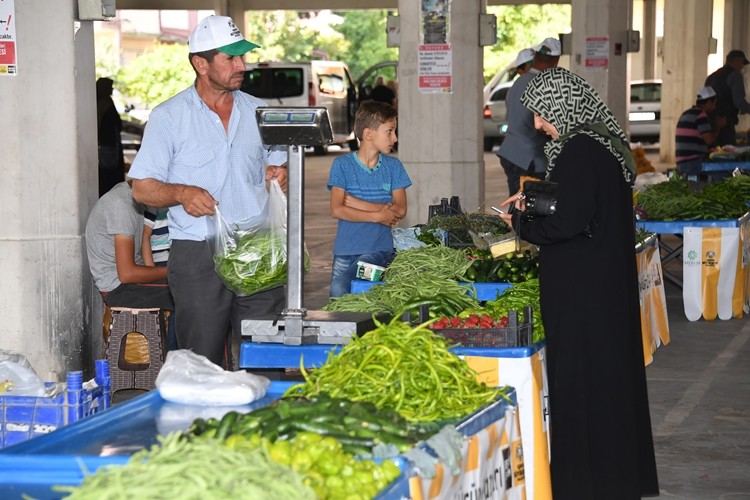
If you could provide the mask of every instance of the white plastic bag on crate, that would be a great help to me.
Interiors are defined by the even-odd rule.
[[[213,406],[227,406],[248,404],[265,396],[270,379],[243,371],[227,371],[213,363],[204,356],[183,349],[168,352],[165,362],[156,379],[155,386],[164,400],[183,404]]]
[[[32,368],[26,367],[19,363],[14,361],[0,361],[0,395],[5,396],[22,396],[45,397],[45,388],[44,383],[37,375]]]

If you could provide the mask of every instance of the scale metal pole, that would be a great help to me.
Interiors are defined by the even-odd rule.
[[[283,312],[286,335],[301,337],[303,330],[303,321],[307,310],[302,307],[303,301],[304,245],[304,146],[298,145],[288,145],[287,180],[288,196],[287,219],[287,307]]]

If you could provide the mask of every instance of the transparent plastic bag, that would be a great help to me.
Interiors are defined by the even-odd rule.
[[[0,395],[5,396],[22,396],[45,397],[45,389],[44,382],[37,375],[31,367],[27,367],[20,363],[13,361],[8,360],[4,361],[0,361]]]
[[[169,351],[156,380],[155,385],[163,399],[175,403],[205,406],[231,406],[248,404],[265,396],[270,383],[268,378],[243,371],[228,371],[211,362],[208,358],[185,349]]]
[[[266,217],[254,222],[230,224],[224,219],[218,208],[213,218],[213,234],[209,240],[212,244],[213,258],[216,271],[226,286],[239,296],[249,296],[284,284],[287,276],[287,200],[278,182],[274,179],[271,183]]]

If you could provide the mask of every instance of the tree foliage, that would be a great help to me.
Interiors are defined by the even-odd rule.
[[[356,79],[370,67],[379,62],[398,59],[398,49],[386,47],[386,20],[389,12],[385,10],[359,10],[342,13],[343,23],[334,27],[342,36],[345,42],[337,55],[336,59],[346,61]]]
[[[502,6],[488,7],[488,12],[497,15],[497,44],[491,47],[484,47],[484,73],[485,81],[489,80],[492,76],[513,62],[519,51],[525,48],[534,46],[548,37],[557,37],[562,33],[569,33],[571,28],[571,5],[544,4],[540,5]]]
[[[116,86],[124,95],[135,98],[142,104],[151,108],[183,90],[193,83],[195,74],[188,60],[188,50],[186,45],[180,44],[172,44],[156,43],[140,55],[121,68],[117,75]]]

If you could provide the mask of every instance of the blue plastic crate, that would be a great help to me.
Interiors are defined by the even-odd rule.
[[[97,360],[96,365],[95,381],[99,386],[91,390],[82,388],[82,371],[72,371],[67,374],[67,387],[66,391],[54,397],[12,396],[0,396],[0,449],[35,437],[46,434],[66,425],[109,408],[110,404],[110,380],[107,360]],[[53,385],[47,382],[47,386]]]

